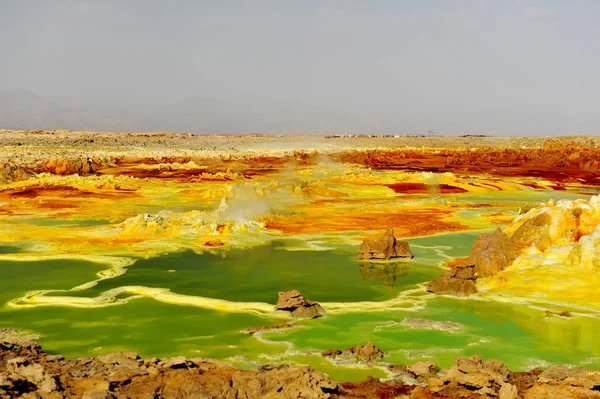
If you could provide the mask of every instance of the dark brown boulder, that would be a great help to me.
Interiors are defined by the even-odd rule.
[[[472,295],[478,293],[474,280],[473,267],[462,267],[448,271],[426,285],[427,291],[441,295],[447,295],[463,297]]]
[[[321,305],[316,302],[306,300],[298,290],[293,290],[285,292],[278,292],[279,298],[275,308],[277,310],[282,310],[291,312],[292,316],[295,318],[316,318],[324,315],[325,311]]]
[[[519,253],[515,245],[515,241],[498,228],[493,234],[486,233],[479,236],[474,243],[468,262],[475,266],[474,271],[476,277],[489,277],[503,270],[511,264],[518,257]]]
[[[376,239],[370,239],[364,240],[360,247],[358,258],[361,259],[369,259],[388,260],[394,258],[405,258],[410,259],[414,258],[407,241],[401,240],[396,240],[394,233],[392,228],[388,228],[384,234],[384,235]]]

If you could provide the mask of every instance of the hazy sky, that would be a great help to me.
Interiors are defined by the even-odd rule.
[[[189,97],[216,98],[237,103],[283,104],[287,106],[319,106],[359,115],[385,131],[511,134],[600,134],[600,1],[489,1],[379,0],[215,1],[99,0],[78,1],[0,0],[0,89],[26,89],[48,98],[59,98],[72,105],[107,105],[133,107],[167,104]]]

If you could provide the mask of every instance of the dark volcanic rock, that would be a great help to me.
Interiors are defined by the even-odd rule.
[[[473,267],[462,267],[448,271],[426,285],[427,291],[440,295],[465,296],[469,296],[478,292],[474,281]]]
[[[323,357],[331,357],[335,358],[339,357],[346,358],[354,358],[366,363],[372,363],[382,358],[386,355],[386,352],[376,347],[372,342],[368,342],[365,346],[355,346],[340,350],[341,349],[333,349],[327,350],[321,353]]]
[[[324,315],[325,311],[320,304],[305,299],[297,289],[285,292],[278,292],[279,298],[275,308],[277,310],[283,310],[291,312],[292,316],[295,318],[316,318]]]
[[[396,240],[394,233],[392,228],[388,228],[384,234],[384,235],[376,239],[370,239],[364,240],[360,247],[359,259],[369,259],[388,260],[394,258],[405,258],[410,259],[414,258],[409,246],[408,242],[401,240]]]

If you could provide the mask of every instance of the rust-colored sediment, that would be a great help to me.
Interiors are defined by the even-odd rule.
[[[549,139],[541,148],[487,148],[475,147],[471,149],[458,149],[448,148],[440,149],[422,148],[418,149],[349,151],[335,155],[339,161],[364,165],[377,170],[402,170],[448,172],[464,174],[483,174],[514,177],[518,176],[533,177],[556,182],[555,189],[560,191],[565,187],[559,182],[583,182],[593,184],[600,183],[600,149],[572,144],[569,140],[557,139]],[[535,183],[529,183],[531,187],[536,187]]]
[[[185,245],[199,247],[226,247],[228,235],[209,224],[247,220],[261,223],[267,234],[294,236],[353,233],[364,231],[372,232],[393,226],[398,237],[411,237],[467,230],[509,223],[519,206],[478,203],[468,195],[509,190],[523,192],[524,202],[528,192],[538,190],[593,189],[599,182],[600,143],[595,139],[483,138],[363,138],[331,139],[322,137],[274,136],[197,136],[160,133],[140,134],[51,131],[0,131],[0,216],[11,220],[11,234],[4,239],[15,243],[28,240],[33,235],[55,252],[86,252],[93,246],[98,251],[118,251],[142,253],[157,241],[169,237],[165,248],[177,247],[178,237],[188,237]],[[145,213],[155,215],[164,209],[179,214],[165,225],[141,226],[142,232],[126,230],[120,223]],[[103,227],[84,227],[69,224],[57,227],[29,224],[26,220],[46,218],[73,221],[105,222]],[[211,216],[223,198],[235,207],[219,216]],[[207,213],[202,217],[192,215],[187,222],[176,218],[191,210]],[[471,218],[466,210],[486,207],[495,208]]]
[[[328,208],[315,208],[310,213],[310,218],[303,214],[287,216],[273,216],[262,220],[267,228],[281,231],[287,235],[309,235],[323,233],[330,233],[350,231],[381,230],[381,226],[393,227],[397,237],[405,237],[424,236],[442,232],[447,232],[467,230],[468,227],[451,219],[452,212],[448,210],[442,210],[430,208],[417,208],[401,209],[395,208],[393,212],[387,211],[376,212],[359,209],[352,211],[336,211],[335,216],[327,216]]]
[[[391,189],[396,193],[411,194],[419,194],[438,193],[442,194],[457,193],[461,193],[468,192],[468,190],[458,187],[453,186],[446,184],[433,185],[429,185],[422,183],[397,183],[395,184],[390,184],[385,186]]]

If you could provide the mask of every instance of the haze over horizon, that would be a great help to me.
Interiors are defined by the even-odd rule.
[[[421,134],[431,131],[441,134],[538,135],[600,134],[600,24],[600,2],[577,0],[571,2],[526,0],[493,2],[442,0],[405,1],[377,0],[368,2],[353,0],[279,2],[274,0],[238,1],[157,1],[5,0],[0,3],[0,44],[0,128],[148,131],[173,131],[203,133],[346,133]]]

